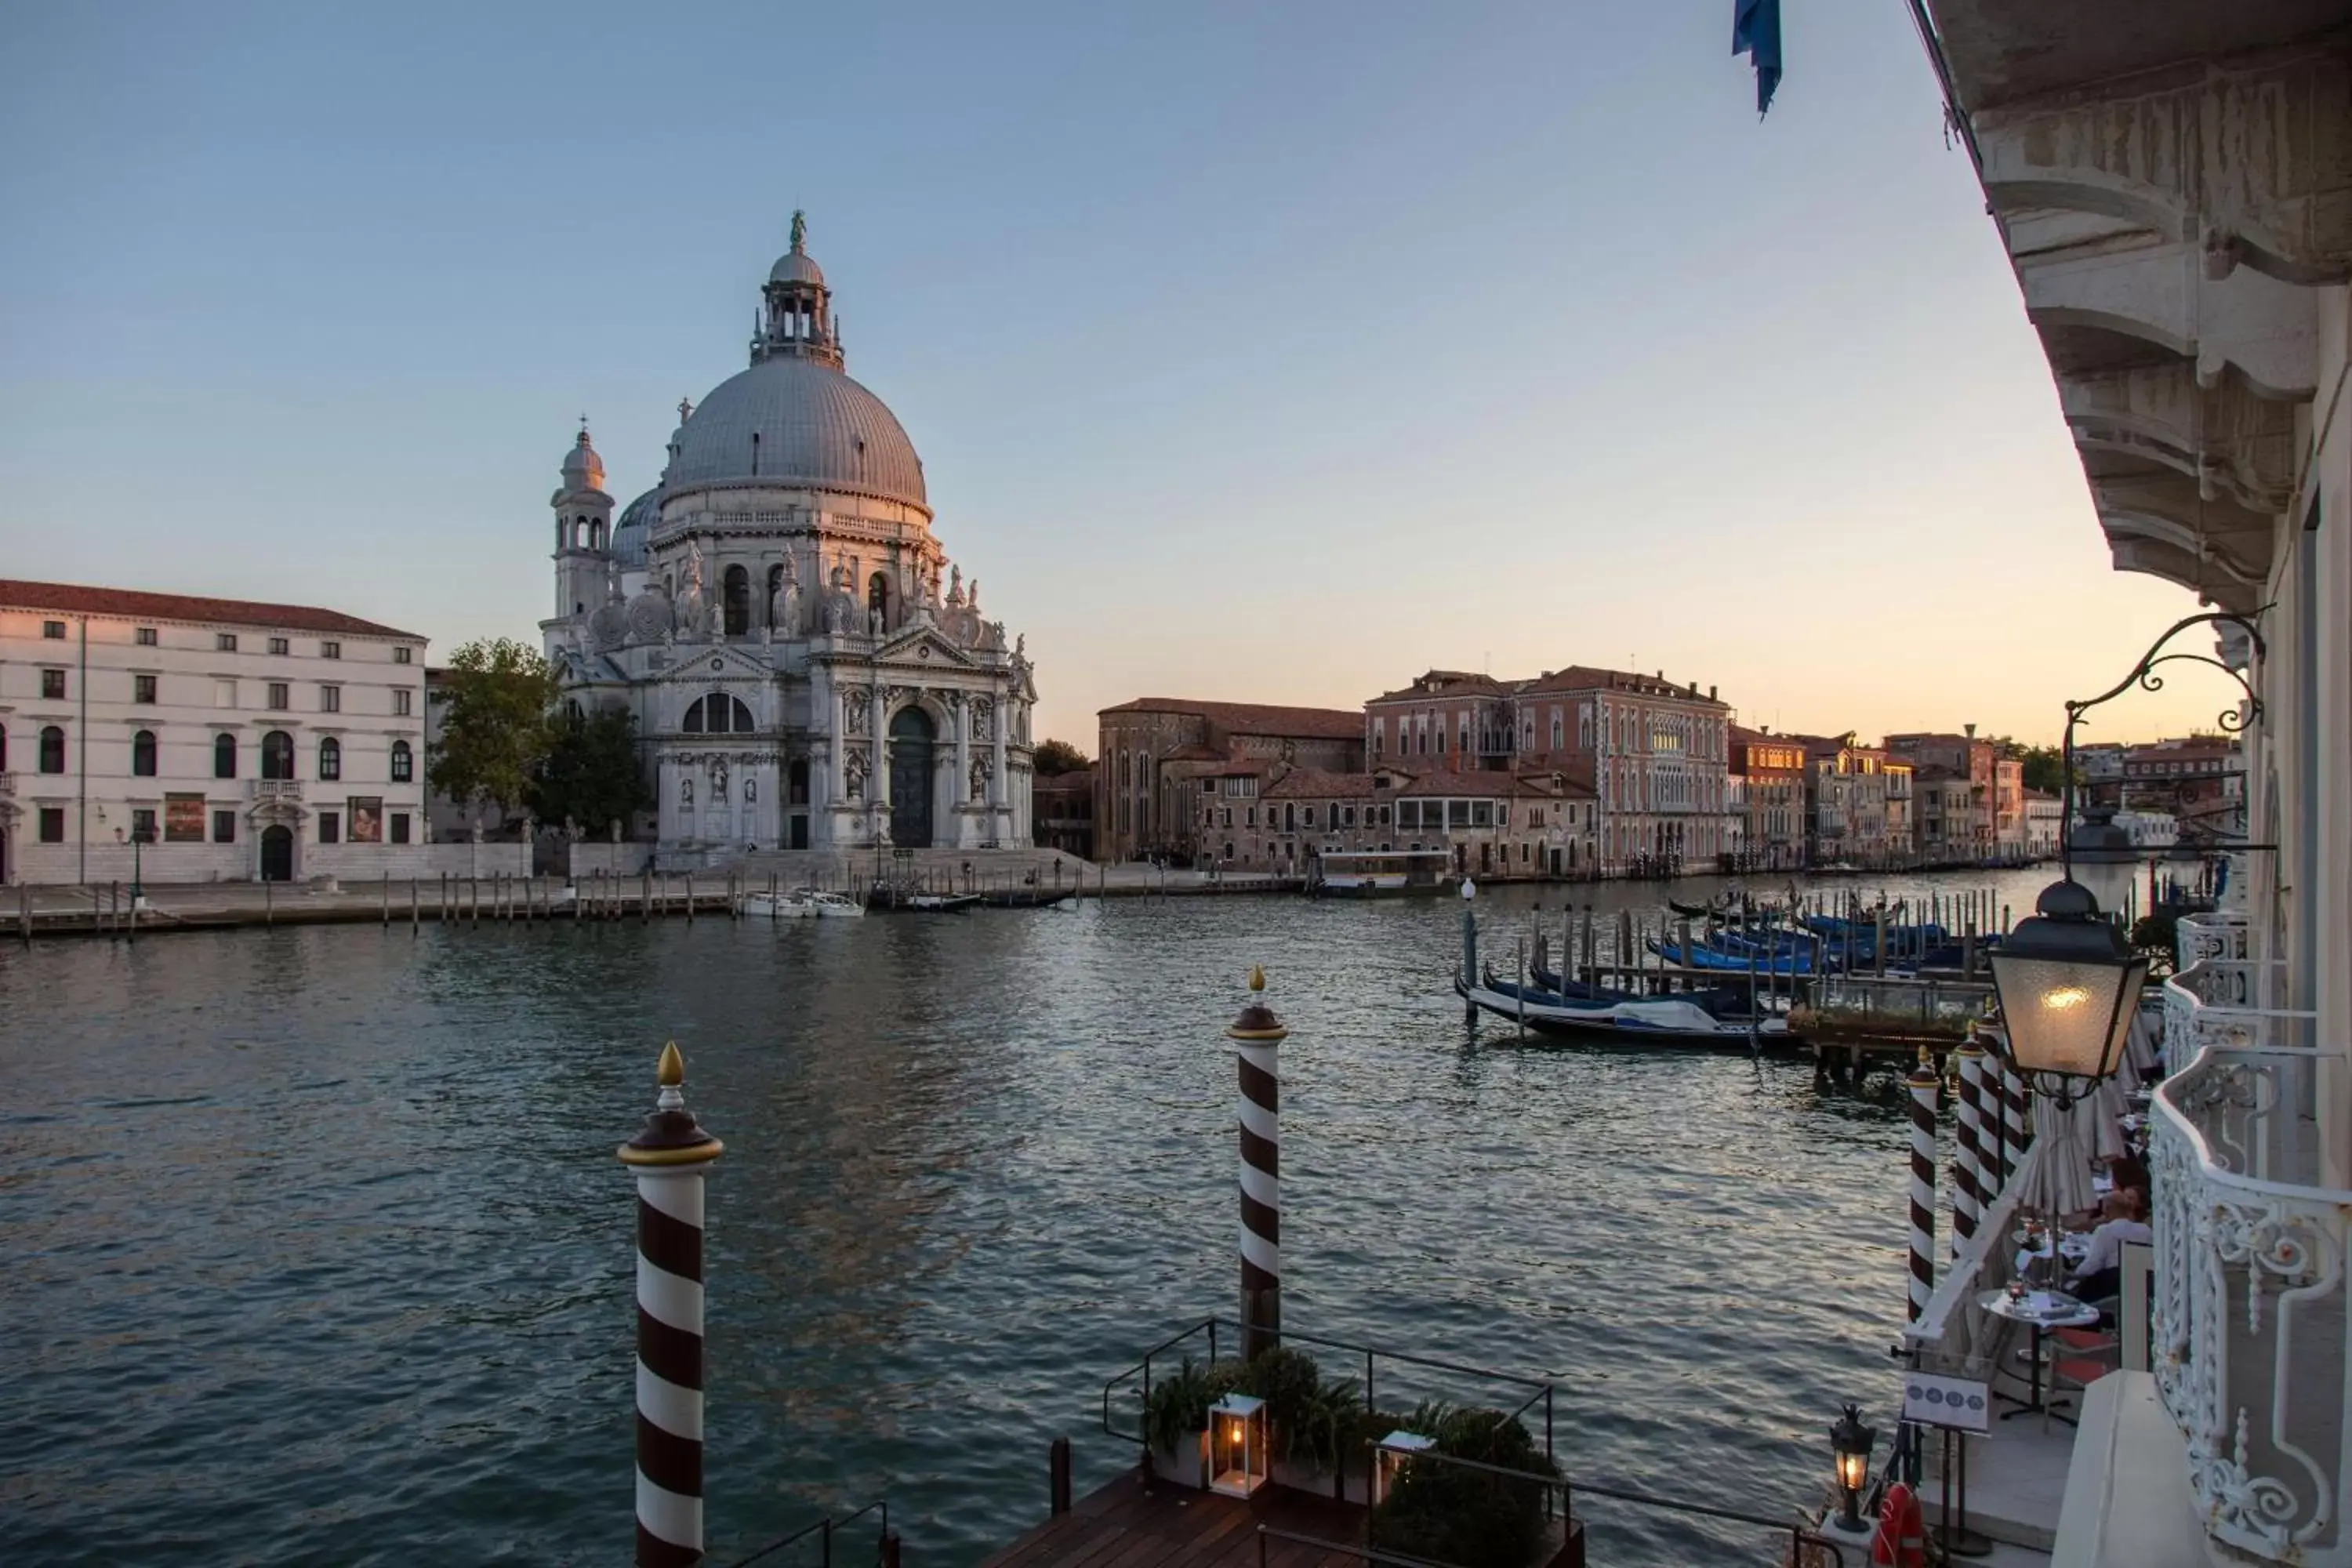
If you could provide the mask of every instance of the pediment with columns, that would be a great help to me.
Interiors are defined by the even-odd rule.
[[[734,646],[714,643],[683,648],[670,665],[648,678],[656,684],[699,686],[733,680],[769,681],[776,673],[769,662]]]

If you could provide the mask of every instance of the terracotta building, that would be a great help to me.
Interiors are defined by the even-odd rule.
[[[1095,787],[1095,858],[1118,861],[1159,855],[1187,862],[1202,854],[1200,818],[1202,782],[1226,763],[1275,763],[1333,773],[1357,773],[1364,767],[1361,717],[1347,710],[1146,697],[1100,711]]]
[[[1796,739],[1735,725],[1730,730],[1728,770],[1739,785],[1744,811],[1742,867],[1770,869],[1800,868],[1805,864],[1805,761],[1803,745]]]
[[[1433,769],[1419,774],[1393,765],[1360,772],[1326,771],[1262,759],[1231,758],[1220,763],[1171,763],[1188,773],[1194,787],[1201,860],[1215,866],[1286,875],[1308,875],[1318,854],[1346,851],[1441,850],[1449,854],[1452,870],[1483,879],[1552,879],[1591,875],[1594,859],[1596,805],[1591,788],[1567,773]]]
[[[2129,749],[2124,756],[2120,780],[2125,806],[2138,812],[2169,813],[2178,820],[2181,839],[2191,841],[2239,837],[2243,831],[2242,760],[2235,739],[2219,735],[2196,735]]]

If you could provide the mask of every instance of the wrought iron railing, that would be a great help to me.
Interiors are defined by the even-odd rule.
[[[771,1561],[786,1549],[814,1536],[819,1540],[819,1568],[834,1568],[835,1536],[842,1528],[868,1514],[877,1514],[876,1560],[877,1568],[898,1568],[897,1540],[890,1528],[887,1499],[878,1499],[845,1514],[826,1516],[761,1546],[748,1554],[733,1560],[727,1568],[750,1568],[753,1564]]]
[[[2287,1047],[2245,1048],[2208,1044],[2155,1094],[2149,1152],[2155,1194],[2156,1282],[2152,1366],[2166,1405],[2184,1436],[2190,1484],[2211,1537],[2242,1553],[2315,1567],[2352,1564],[2352,1537],[2342,1513],[2352,1490],[2352,1446],[2347,1446],[2345,1372],[2352,1354],[2352,1305],[2345,1275],[2352,1191],[2327,1185],[2315,1114],[2319,1080],[2345,1071],[2343,1055]]]
[[[2284,963],[2206,958],[2167,978],[2162,988],[2169,1061],[2185,1064],[2197,1051],[2209,1046],[2237,1049],[2274,1047],[2301,1047],[2311,1046],[2316,1013],[2288,1006],[2288,974]]]

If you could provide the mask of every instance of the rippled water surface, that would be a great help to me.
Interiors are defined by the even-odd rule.
[[[688,1056],[690,1103],[729,1147],[710,1179],[708,1490],[716,1561],[838,1507],[887,1492],[912,1563],[969,1564],[1042,1513],[1048,1439],[1074,1436],[1083,1487],[1133,1459],[1097,1425],[1102,1381],[1188,1319],[1233,1308],[1236,1219],[1230,1021],[1249,964],[1264,963],[1283,1016],[1286,1320],[1296,1328],[1558,1379],[1559,1449],[1570,1475],[1784,1511],[1816,1490],[1837,1401],[1880,1396],[1904,1289],[1901,1124],[1893,1104],[1817,1095],[1805,1065],[1724,1056],[1517,1048],[1491,1023],[1472,1041],[1444,981],[1459,919],[1451,900],[1360,905],[1235,898],[834,922],[295,928],[0,952],[0,1297],[8,1355],[0,1388],[0,1508],[13,1563],[625,1563],[632,1536],[632,1193],[613,1152],[650,1105],[653,1056],[673,1036]],[[1752,1533],[1713,1544],[1606,1502],[1592,1510],[1597,1563],[1767,1560]],[[1500,943],[1534,899],[1522,892],[1481,901]],[[2021,913],[2038,877],[2001,884]]]

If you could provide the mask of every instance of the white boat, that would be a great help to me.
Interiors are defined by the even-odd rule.
[[[755,893],[745,896],[741,910],[746,917],[777,919],[862,918],[866,911],[862,905],[842,895],[808,889],[800,889],[778,894]]]
[[[1445,851],[1328,851],[1317,855],[1309,889],[1318,895],[1364,897],[1401,894],[1412,891],[1435,892],[1451,862]]]

